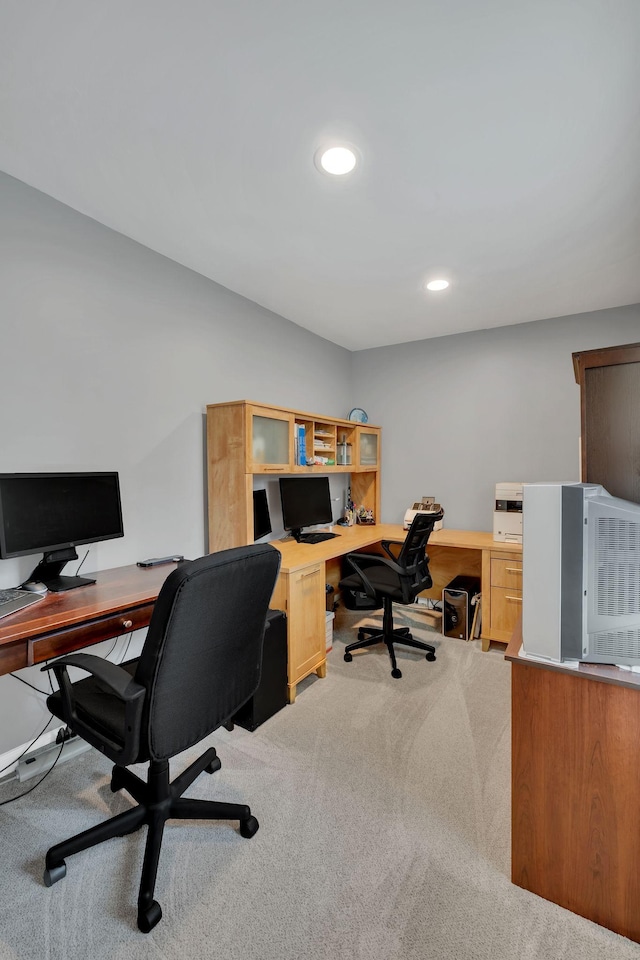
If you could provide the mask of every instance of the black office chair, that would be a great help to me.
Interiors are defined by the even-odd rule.
[[[114,761],[110,790],[127,789],[138,805],[49,849],[46,855],[45,884],[49,886],[66,876],[65,858],[115,836],[124,836],[147,824],[148,828],[138,902],[138,928],[146,934],[162,919],[161,907],[153,898],[164,826],[167,819],[240,820],[240,835],[250,839],[260,826],[247,805],[183,798],[183,794],[201,772],[214,773],[221,765],[214,748],[209,748],[171,783],[169,777],[169,759],[197,743],[226,721],[254,694],[259,682],[267,611],[280,566],[280,553],[265,544],[230,549],[179,565],[168,577],[159,593],[140,657],[119,666],[86,653],[68,655],[42,669],[54,669],[60,689],[46,699],[50,711],[76,733]],[[127,764],[150,761],[146,783],[126,768]],[[71,684],[66,667],[79,667],[92,675]]]
[[[340,581],[339,589],[363,591],[383,609],[383,628],[359,627],[357,641],[346,646],[344,656],[345,661],[352,662],[352,651],[384,642],[387,647],[392,666],[391,676],[397,679],[402,676],[396,662],[394,643],[400,643],[426,652],[426,659],[432,661],[436,659],[434,646],[414,639],[407,627],[393,628],[393,603],[410,604],[414,602],[418,594],[432,586],[432,579],[429,571],[426,545],[435,523],[442,518],[443,512],[435,514],[417,513],[403,543],[385,540],[381,544],[387,556],[375,554],[359,553],[348,554],[347,559],[356,572]],[[393,553],[392,546],[401,548]]]

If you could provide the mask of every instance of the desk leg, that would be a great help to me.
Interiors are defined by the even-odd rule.
[[[491,624],[491,551],[486,549],[482,551],[481,597],[481,607],[480,611],[481,621],[481,648],[483,652],[489,652],[491,640],[489,635]]]
[[[306,675],[307,676],[314,672],[320,678],[325,678],[327,673],[327,661],[325,659]],[[290,704],[295,702],[297,689],[297,682],[293,683],[288,683],[288,703]],[[298,681],[305,679],[304,677],[300,677]]]

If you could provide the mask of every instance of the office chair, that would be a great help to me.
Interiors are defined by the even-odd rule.
[[[251,838],[260,826],[247,805],[183,798],[184,793],[202,771],[212,774],[222,766],[214,748],[209,748],[171,783],[169,777],[169,759],[207,737],[253,695],[259,683],[267,611],[280,566],[280,553],[267,544],[230,549],[179,565],[161,587],[140,657],[118,666],[99,657],[81,653],[65,656],[42,669],[53,669],[60,689],[46,699],[49,710],[74,732],[113,760],[111,791],[127,789],[138,805],[47,850],[44,882],[48,887],[66,875],[65,858],[108,839],[132,833],[147,823],[148,828],[138,900],[138,928],[147,934],[160,920],[163,912],[153,897],[164,827],[166,819],[239,820],[241,836]],[[126,768],[130,764],[149,761],[146,783]],[[70,683],[67,667],[79,667],[91,676]]]
[[[345,646],[344,661],[352,662],[352,651],[385,642],[392,665],[391,676],[398,679],[403,675],[397,666],[393,643],[400,643],[426,652],[426,660],[435,661],[435,647],[414,639],[407,627],[393,628],[393,603],[412,604],[420,592],[431,587],[432,583],[425,547],[434,525],[443,515],[442,511],[436,514],[417,513],[403,543],[385,540],[380,543],[387,556],[364,553],[348,554],[347,559],[356,572],[340,581],[339,589],[363,591],[383,608],[383,628],[359,627],[357,641]],[[395,554],[392,549],[392,545],[401,548]]]

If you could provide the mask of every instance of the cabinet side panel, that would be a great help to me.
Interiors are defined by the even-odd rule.
[[[252,477],[245,472],[245,420],[243,406],[234,404],[227,406],[218,406],[207,408],[207,447],[209,546],[210,552],[247,544],[253,541],[252,518]]]
[[[379,475],[377,472],[366,472],[360,473],[352,472],[350,481],[351,491],[351,497],[356,507],[364,506],[368,510],[373,510],[375,522],[380,523],[378,489],[379,485],[378,481]]]
[[[512,663],[512,881],[518,885],[634,940],[640,940],[640,879],[637,868],[640,851],[640,835],[637,828],[637,800],[640,790],[640,772],[636,757],[640,726],[640,691],[522,663]]]

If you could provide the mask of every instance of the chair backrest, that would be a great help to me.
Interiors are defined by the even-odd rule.
[[[227,720],[255,691],[259,682],[267,611],[280,566],[280,553],[267,543],[222,551],[182,564],[168,576],[158,596],[135,676],[147,691],[141,738],[142,753],[155,760],[168,759],[202,739]]]
[[[417,512],[412,522],[404,542],[397,556],[397,564],[405,568],[406,575],[401,577],[403,594],[406,602],[412,602],[415,595],[421,591],[430,587],[432,582],[428,566],[429,559],[426,553],[426,546],[435,523],[443,517],[442,512],[435,514]]]

